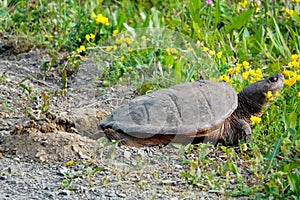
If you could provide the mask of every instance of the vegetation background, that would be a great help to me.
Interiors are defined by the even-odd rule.
[[[189,167],[182,172],[182,178],[195,187],[223,190],[229,196],[245,195],[254,198],[279,198],[300,199],[300,136],[299,132],[300,98],[300,15],[300,0],[291,1],[281,0],[263,1],[231,0],[227,1],[217,0],[195,0],[187,1],[179,0],[153,1],[125,0],[113,1],[93,0],[89,1],[81,0],[46,1],[42,0],[2,0],[0,4],[0,36],[17,45],[17,51],[23,52],[36,48],[46,48],[52,58],[43,64],[43,77],[52,69],[60,54],[64,53],[64,64],[58,67],[61,73],[63,85],[62,90],[67,91],[67,76],[75,73],[87,56],[94,56],[99,65],[99,77],[102,82],[99,90],[118,84],[129,84],[135,86],[139,94],[182,82],[196,80],[200,77],[229,82],[238,92],[247,85],[275,73],[282,72],[285,77],[285,86],[281,94],[275,97],[269,96],[272,105],[260,119],[253,118],[253,135],[247,144],[241,143],[239,149],[221,146],[215,147],[215,151],[221,151],[220,159],[214,159],[205,153],[208,145],[188,146],[185,150],[187,154],[196,148],[200,156],[192,160],[182,160],[182,164]],[[158,49],[153,47],[157,44],[157,39],[150,30],[169,30],[162,38],[167,40]],[[170,47],[168,40],[175,33],[179,42],[187,41],[194,46],[178,44]],[[137,33],[140,37],[137,44],[132,39],[132,33]],[[104,63],[102,58],[113,59],[108,68]],[[146,49],[140,46],[144,40],[150,42]],[[4,49],[4,43],[0,43],[0,50]],[[50,107],[46,104],[43,111]],[[0,76],[1,85],[4,79]],[[211,73],[204,70],[210,68]],[[233,188],[227,187],[235,183]]]

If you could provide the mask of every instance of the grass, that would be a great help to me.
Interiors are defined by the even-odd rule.
[[[238,92],[250,83],[280,71],[284,73],[286,85],[280,96],[264,114],[260,123],[253,124],[253,135],[249,143],[240,145],[240,149],[219,146],[214,150],[215,154],[201,154],[205,145],[195,146],[198,157],[191,160],[182,161],[186,167],[181,176],[191,185],[209,190],[219,190],[229,196],[248,196],[252,198],[281,198],[298,199],[300,195],[300,162],[299,158],[300,152],[299,118],[300,108],[300,41],[299,37],[300,7],[299,1],[240,1],[224,1],[216,0],[211,4],[200,0],[182,1],[178,0],[158,1],[143,1],[121,0],[114,3],[99,0],[87,1],[39,1],[5,0],[0,3],[0,35],[6,35],[10,40],[23,41],[23,52],[33,47],[48,48],[53,58],[45,66],[43,76],[46,76],[58,54],[62,51],[68,52],[67,64],[60,67],[62,79],[66,80],[67,70],[77,70],[82,59],[90,53],[99,65],[99,77],[103,82],[103,87],[118,84],[133,84],[141,94],[182,82],[197,80],[199,77],[229,82]],[[137,35],[136,40],[132,41],[132,35]],[[186,155],[193,151],[187,148]],[[5,83],[1,77],[1,84]]]

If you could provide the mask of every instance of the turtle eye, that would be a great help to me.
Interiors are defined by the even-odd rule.
[[[277,82],[278,81],[278,77],[276,76],[272,76],[274,77],[271,77],[268,79],[272,82]]]

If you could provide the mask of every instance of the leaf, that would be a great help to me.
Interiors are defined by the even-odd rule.
[[[123,24],[127,31],[131,34],[134,39],[136,35],[135,29],[131,27],[126,23],[123,23]]]
[[[230,162],[227,162],[227,165],[230,171],[237,175],[239,174],[238,171],[237,167],[234,163]]]
[[[300,195],[300,186],[299,188],[300,182],[300,176],[299,172],[296,171],[295,173],[288,173],[287,176],[290,187],[293,192],[298,196]]]
[[[287,129],[290,128],[294,130],[296,130],[297,122],[297,115],[295,111],[292,112],[287,116],[285,121]]]
[[[175,64],[174,63],[174,59],[172,55],[168,55],[164,58],[164,62],[166,66],[171,65]]]
[[[230,25],[225,27],[226,32],[230,32],[234,29],[239,29],[243,27],[245,25],[252,15],[254,11],[254,10],[250,9],[252,10],[248,10],[240,14],[239,16],[235,17],[231,20],[231,24]]]
[[[184,80],[184,82],[190,82],[191,81],[194,74],[195,69],[195,65],[192,66],[192,67],[187,70]]]
[[[65,166],[70,167],[68,166],[73,166],[77,163],[73,160],[71,160],[67,162],[66,161]]]
[[[63,89],[66,89],[67,87],[67,73],[65,68],[62,72],[62,77]]]
[[[181,83],[182,79],[181,72],[181,61],[180,59],[175,63],[174,70],[174,74],[175,84],[177,84]]]
[[[274,149],[272,154],[271,155],[270,159],[270,163],[267,170],[265,174],[265,179],[267,179],[267,176],[272,165],[273,161],[275,158],[279,153],[279,149],[282,141],[282,137],[280,137],[276,142],[274,146]]]
[[[300,152],[300,140],[296,140],[295,143],[295,147],[298,152]]]
[[[194,158],[196,159],[192,161],[190,167],[190,171],[192,175],[196,175],[197,170],[198,166],[198,158]]]
[[[221,14],[220,7],[220,0],[216,0],[215,3],[216,7],[215,14],[215,24],[218,25],[220,21],[220,12]]]

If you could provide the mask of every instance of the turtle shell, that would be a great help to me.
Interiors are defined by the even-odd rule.
[[[145,138],[155,135],[176,135],[197,136],[198,133],[210,131],[214,130],[220,127],[223,123],[234,111],[237,107],[238,103],[238,98],[236,92],[228,83],[207,81],[200,81],[180,84],[169,88],[158,90],[153,92],[136,98],[114,110],[109,116],[98,123],[101,129],[111,129],[119,133],[125,133],[134,137]]]

